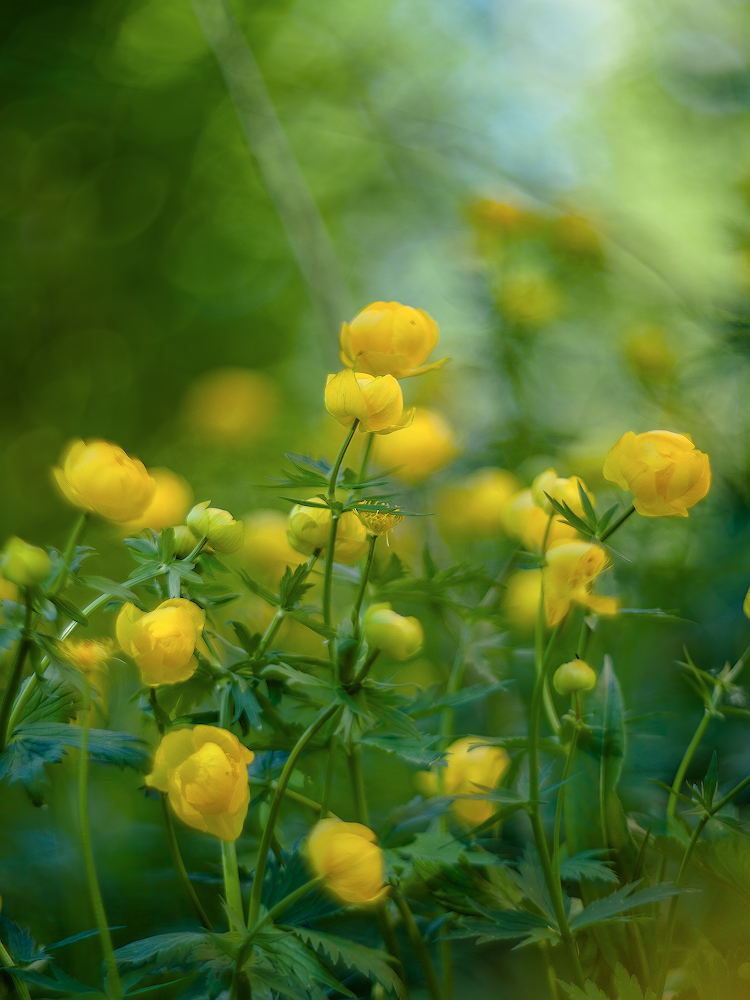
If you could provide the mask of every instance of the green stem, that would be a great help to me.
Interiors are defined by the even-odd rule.
[[[355,677],[348,689],[351,692],[355,691],[362,683],[369,673],[371,668],[380,654],[380,649],[373,649]]]
[[[3,968],[12,969],[17,967],[4,945],[0,941],[0,962]],[[20,1000],[30,1000],[30,995],[26,984],[21,978],[12,980]]]
[[[322,812],[322,805],[288,787],[284,791],[285,797],[317,813]],[[278,786],[278,781],[273,781],[266,785],[262,782],[253,781],[254,784],[260,784],[268,788],[274,793]]]
[[[537,673],[540,673],[544,655],[544,634],[546,625],[544,591],[544,587],[542,586],[539,601],[535,626],[535,661]],[[561,725],[552,698],[547,678],[545,676],[542,693],[542,699],[546,716],[549,724],[555,735],[559,735]]]
[[[453,966],[451,942],[441,935],[440,942],[440,952],[443,986],[443,1000],[454,1000],[454,983]]]
[[[336,751],[337,750],[338,738],[334,731],[330,737],[328,743],[328,755],[326,765],[326,770],[322,805],[321,812],[321,818],[326,818],[330,811]]]
[[[359,424],[359,420],[355,419],[341,447],[331,472],[328,484],[327,495],[329,500],[334,500],[337,483],[338,475],[343,459],[353,438],[355,432]]]
[[[240,922],[244,922],[244,913],[236,850],[236,843],[232,841],[222,841],[222,866],[226,901],[228,906],[239,918]]]
[[[323,598],[323,616],[325,625],[331,625],[332,617],[331,610],[333,569],[335,546],[339,517],[336,512],[331,511],[331,518],[324,571]],[[333,642],[329,640],[329,653],[333,659],[334,651]]]
[[[489,588],[478,605],[483,608],[492,606],[499,593],[503,587],[506,579],[514,567],[522,550],[522,546],[519,544],[509,557],[500,573],[495,579],[494,583]]]
[[[278,608],[262,637],[257,649],[254,655],[256,659],[260,659],[266,652],[268,647],[275,637],[286,615],[286,609]]]
[[[431,1000],[442,1000],[440,985],[429,951],[414,918],[413,914],[405,898],[395,891],[392,897],[401,916],[412,948],[421,966]]]
[[[357,481],[358,483],[362,483],[366,481],[367,469],[375,436],[374,432],[369,432],[363,453],[363,454]]]
[[[84,533],[88,523],[88,512],[84,512],[80,516],[74,526],[68,541],[63,557],[63,565],[51,586],[49,592],[49,597],[56,596],[62,590],[67,582],[68,576],[70,572],[70,565],[74,556],[77,547]]]
[[[161,792],[161,800],[166,834],[173,862],[181,882],[199,921],[206,930],[213,931],[212,925],[199,899],[191,882],[182,858],[168,803],[168,795]]]
[[[22,633],[18,644],[9,679],[0,704],[0,752],[5,749],[12,734],[12,730],[9,724],[12,717],[12,709],[22,678],[26,657],[32,643],[32,623],[33,611],[30,591],[26,590],[24,595],[25,605],[25,618]]]
[[[84,694],[81,712],[81,726],[78,786],[78,801],[81,844],[85,873],[96,924],[98,929],[107,972],[107,995],[114,1000],[122,1000],[123,994],[109,928],[95,866],[89,820],[88,795],[88,744],[90,697],[90,687],[88,680],[84,678]]]
[[[257,922],[260,909],[262,890],[268,854],[275,829],[276,822],[284,793],[298,758],[321,727],[341,709],[338,703],[325,707],[300,737],[288,757],[281,774],[270,806],[268,819],[261,838],[252,888],[248,923],[252,926]]]
[[[606,530],[605,530],[599,539],[600,542],[604,542],[622,526],[625,522],[635,511],[634,505],[632,505]]]
[[[710,721],[715,712],[715,706],[705,708],[702,718],[684,754],[671,787],[666,813],[668,819],[673,819],[675,815],[678,797],[684,781],[686,773],[701,742]]]
[[[370,823],[361,759],[361,752],[358,744],[353,744],[348,750],[347,755],[351,786],[354,800],[355,814],[358,822],[369,827]]]
[[[368,539],[369,545],[368,552],[365,564],[361,574],[361,579],[352,613],[352,619],[355,638],[359,638],[361,633],[360,616],[361,609],[365,594],[368,581],[372,567],[374,558],[375,545],[377,541],[377,535],[370,535]]]
[[[578,724],[576,724],[572,736],[562,775],[561,785],[558,791],[554,824],[553,847],[553,868],[556,881],[560,882],[560,835],[566,788],[566,783],[570,775],[575,754],[578,734]],[[580,719],[580,709],[577,714]]]

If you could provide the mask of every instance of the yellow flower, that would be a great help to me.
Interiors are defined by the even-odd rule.
[[[388,886],[384,884],[384,864],[382,850],[375,842],[376,838],[372,830],[362,824],[343,822],[336,818],[331,817],[319,821],[309,834],[307,844],[307,855],[312,869],[316,876],[325,878],[326,887],[343,902],[356,905],[375,904],[388,893]]]
[[[44,549],[31,545],[13,535],[6,543],[0,557],[0,572],[8,583],[23,587],[29,587],[44,580],[50,571],[50,558]]]
[[[244,526],[242,522],[234,519],[228,511],[222,509],[210,507],[210,501],[204,501],[194,506],[187,515],[186,524],[197,540],[206,538],[208,545],[219,553],[230,554],[237,551],[242,544],[244,533]]]
[[[310,556],[317,548],[325,552],[327,548],[331,521],[331,512],[329,508],[320,506],[310,507],[297,504],[291,511],[288,519],[287,537],[292,549]],[[353,564],[366,554],[368,546],[365,528],[353,511],[347,511],[339,518],[334,553],[334,561],[348,565]],[[310,501],[320,505],[320,499],[314,496]]]
[[[117,640],[122,650],[135,661],[140,670],[143,683],[149,686],[178,683],[191,677],[197,667],[197,661],[194,654],[196,646],[201,637],[205,621],[205,612],[192,602],[181,597],[162,602],[153,612],[145,613],[129,602],[124,604],[117,618],[116,627]]]
[[[522,326],[539,327],[549,323],[561,313],[563,308],[563,296],[557,285],[544,272],[528,271],[511,272],[504,278],[498,296],[498,302],[501,309],[510,321]]]
[[[60,645],[60,649],[65,660],[75,667],[83,674],[91,679],[104,670],[112,656],[114,643],[110,640],[76,640],[66,639]]]
[[[548,514],[554,509],[547,496],[567,505],[574,513],[583,518],[584,514],[579,492],[579,484],[594,505],[594,497],[587,489],[583,480],[575,476],[568,478],[558,477],[555,468],[549,468],[534,479],[531,489],[535,504]]]
[[[591,690],[595,687],[597,678],[593,669],[582,660],[576,659],[559,666],[553,676],[553,685],[559,694],[564,695]]]
[[[328,376],[325,392],[325,405],[329,413],[345,426],[350,426],[355,419],[359,420],[358,430],[383,434],[389,434],[410,424],[414,413],[413,409],[403,413],[403,398],[401,388],[397,380],[391,375],[375,377],[371,375],[358,373],[346,368],[337,374]]]
[[[652,431],[637,435],[633,432],[626,433],[608,453],[602,472],[607,480],[615,482],[624,489],[630,489],[634,496],[633,503],[637,512],[645,516],[663,516],[688,517],[688,510],[707,495],[710,487],[711,475],[708,455],[696,450],[689,436],[667,431]]]
[[[157,484],[139,460],[129,457],[120,447],[101,440],[75,440],[68,447],[61,458],[61,466],[53,468],[53,476],[64,497],[75,506],[116,522],[127,522],[140,518],[153,500]]]
[[[18,586],[10,581],[0,572],[0,602],[7,600],[17,602],[18,598]],[[1,608],[0,607],[0,624],[3,620]]]
[[[412,424],[397,434],[375,439],[374,454],[380,466],[397,469],[397,475],[406,482],[415,484],[423,481],[456,456],[459,452],[452,429],[445,419],[437,413],[428,409],[416,408]]]
[[[612,598],[595,596],[589,592],[593,581],[609,564],[609,558],[602,546],[582,541],[574,541],[560,544],[549,549],[546,555],[547,564],[543,571],[544,598],[547,621],[550,626],[558,624],[567,614],[573,602],[584,605],[601,614],[615,614],[618,603]]]
[[[171,731],[164,736],[156,752],[152,772],[145,779],[147,785],[167,794],[175,814],[189,826],[228,842],[237,840],[242,831],[250,800],[247,766],[254,758],[253,752],[245,748],[230,731],[213,726],[199,725],[194,728]]]
[[[262,509],[245,515],[243,519],[245,527],[243,544],[241,550],[242,559],[252,573],[263,582],[276,584],[283,575],[287,566],[295,567],[304,561],[302,555],[290,546],[287,536],[288,518],[280,511]]]
[[[579,537],[577,531],[561,519],[556,513],[549,525],[549,515],[536,505],[531,489],[524,489],[510,497],[501,508],[500,517],[503,526],[508,535],[519,538],[528,549],[541,549],[546,535],[548,547],[554,543]]]
[[[365,613],[363,624],[364,635],[370,647],[379,649],[388,656],[397,660],[403,660],[415,654],[424,644],[424,630],[419,620],[413,617],[404,617],[393,611],[388,603],[372,604]]]
[[[503,609],[505,614],[512,623],[520,628],[530,629],[534,626],[537,617],[542,583],[542,570],[522,570],[512,575],[507,583],[503,601]]]
[[[438,506],[438,515],[441,531],[447,538],[492,538],[502,533],[501,507],[518,489],[519,485],[515,476],[503,469],[487,467],[477,470],[444,491]]]
[[[357,514],[361,522],[369,534],[379,536],[387,533],[404,520],[404,515],[396,513],[388,513],[376,510],[371,512],[367,511],[358,510]],[[368,504],[373,501],[363,500],[362,504]]]
[[[553,225],[553,236],[558,245],[571,254],[577,256],[599,259],[602,255],[602,247],[598,233],[590,221],[582,216],[567,214],[556,219]]]
[[[655,324],[643,324],[631,328],[625,340],[625,357],[636,376],[645,384],[667,384],[673,377],[677,358],[670,348],[663,328]]]
[[[182,524],[192,503],[192,490],[185,480],[167,468],[154,468],[148,471],[155,484],[155,492],[149,505],[139,517],[122,524],[123,530],[134,533],[148,527],[157,531]]]
[[[199,378],[188,391],[185,402],[186,417],[191,428],[202,437],[231,444],[256,441],[265,437],[273,424],[278,407],[278,390],[275,382],[262,372],[238,368],[226,368],[208,372]]]
[[[481,740],[475,737],[465,737],[456,741],[447,749],[443,772],[442,788],[446,795],[478,795],[488,789],[494,789],[509,766],[509,756],[503,748],[481,745]],[[452,803],[452,811],[457,820],[467,827],[477,826],[491,817],[498,809],[498,804],[480,799],[458,799]],[[418,786],[424,795],[433,795],[437,793],[439,785],[437,773],[435,769],[430,772],[418,772]]]
[[[522,209],[510,204],[497,202],[489,199],[482,199],[473,206],[471,213],[476,222],[495,228],[507,236],[518,236],[527,234],[539,225],[539,217],[526,209]]]
[[[425,361],[438,342],[439,333],[437,324],[426,312],[394,302],[374,302],[361,311],[349,324],[343,322],[340,334],[340,360],[346,367],[375,376],[391,375],[401,378],[422,374],[442,367],[449,359],[445,358],[424,367]]]

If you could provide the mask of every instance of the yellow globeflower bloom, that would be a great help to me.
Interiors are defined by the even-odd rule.
[[[542,579],[542,570],[522,570],[514,574],[508,579],[503,600],[503,607],[504,613],[513,624],[520,628],[533,628],[537,617],[541,593]]]
[[[416,408],[411,425],[396,434],[375,439],[374,455],[379,464],[388,468],[396,468],[398,477],[409,483],[416,484],[422,482],[456,456],[459,452],[454,433],[447,421],[437,413],[428,409]]]
[[[596,674],[592,668],[582,660],[576,659],[559,666],[553,676],[553,685],[558,694],[565,695],[592,690],[596,684]]]
[[[419,620],[413,617],[404,617],[393,611],[388,603],[372,604],[365,613],[363,624],[364,635],[370,648],[377,648],[395,660],[403,660],[415,654],[424,645],[424,630]]]
[[[501,509],[504,503],[518,491],[519,483],[515,476],[504,469],[485,467],[477,470],[460,481],[444,490],[438,506],[438,518],[441,531],[446,537],[466,539],[495,537],[503,531]]]
[[[637,512],[645,516],[661,516],[688,517],[688,510],[707,495],[711,482],[710,460],[706,454],[696,450],[689,436],[667,431],[652,431],[637,435],[633,432],[626,433],[607,455],[603,471],[605,478],[632,492],[634,496],[633,503]]]
[[[396,512],[388,513],[376,510],[372,511],[373,512],[358,510],[357,515],[364,526],[368,534],[379,536],[387,533],[404,520],[404,516]],[[362,503],[369,504],[373,501],[363,500]]]
[[[447,749],[443,771],[443,790],[446,795],[477,795],[486,790],[495,788],[509,766],[508,753],[501,747],[483,746],[477,737],[466,737],[456,741]],[[454,800],[451,808],[456,819],[467,827],[477,826],[491,817],[498,807],[496,803],[479,799],[459,799]],[[438,791],[439,785],[437,772],[435,768],[429,772],[418,772],[418,786],[425,795],[435,795]]]
[[[272,426],[278,409],[278,389],[275,382],[264,373],[242,368],[227,368],[210,371],[195,381],[186,395],[185,408],[188,423],[199,436],[219,442],[225,442],[230,444],[256,441],[265,437]]]
[[[51,565],[49,556],[44,549],[29,544],[13,535],[6,543],[0,557],[0,572],[8,584],[24,587],[29,587],[37,583],[41,583],[48,575]]]
[[[625,339],[625,357],[636,376],[645,384],[659,384],[668,383],[673,377],[677,359],[674,353],[669,346],[664,329],[656,324],[643,324],[631,328]]]
[[[149,686],[178,683],[191,677],[198,665],[194,653],[202,634],[205,621],[205,612],[192,602],[181,597],[162,602],[154,611],[147,613],[128,602],[121,609],[116,622],[116,636],[121,649],[135,661],[141,673],[143,683]]]
[[[504,235],[512,237],[526,235],[539,225],[539,217],[526,209],[519,208],[511,204],[498,202],[490,199],[482,199],[472,206],[471,214],[476,222],[496,229]]]
[[[437,324],[426,312],[395,302],[374,302],[361,311],[349,324],[343,322],[340,334],[340,360],[349,368],[375,376],[391,375],[401,378],[422,374],[442,367],[449,359],[445,358],[424,367],[425,361],[438,342],[439,333]]]
[[[152,771],[145,779],[147,785],[167,794],[174,813],[189,826],[228,842],[237,840],[242,831],[250,800],[247,766],[254,758],[254,753],[243,746],[232,732],[215,726],[198,725],[194,728],[171,731],[164,736],[156,752]]]
[[[230,554],[237,551],[242,544],[244,533],[244,525],[242,521],[235,520],[228,511],[222,509],[210,507],[210,501],[204,501],[194,506],[187,515],[186,524],[197,540],[205,538],[208,545],[216,551],[223,554]]]
[[[565,503],[572,511],[580,517],[585,517],[579,491],[579,484],[594,506],[594,497],[587,489],[583,480],[576,476],[565,478],[558,477],[555,468],[549,468],[534,479],[531,489],[535,504],[548,514],[554,509],[547,497],[551,497],[561,503]]]
[[[570,525],[563,521],[558,514],[553,514],[551,524],[548,514],[535,504],[532,489],[524,489],[510,497],[501,508],[500,516],[502,524],[507,534],[520,539],[527,549],[541,549],[546,535],[548,547],[557,542],[578,538],[578,532]]]
[[[328,376],[325,392],[325,406],[329,413],[346,426],[350,426],[356,418],[359,422],[358,429],[379,434],[389,434],[410,424],[414,413],[412,409],[403,414],[403,399],[401,387],[392,375],[374,377],[368,374],[355,373],[352,369],[347,368],[337,374]]]
[[[61,466],[52,469],[55,481],[66,499],[75,506],[116,522],[127,522],[140,518],[152,502],[157,484],[139,460],[130,457],[119,446],[100,440],[75,440],[68,447],[61,458]]]
[[[544,600],[548,624],[553,626],[563,620],[574,601],[602,614],[615,614],[618,603],[612,598],[594,596],[590,591],[594,580],[609,564],[609,558],[602,546],[582,541],[574,541],[560,544],[549,549],[546,555],[547,564],[543,570]]]
[[[331,817],[319,821],[309,834],[307,842],[307,854],[310,865],[316,876],[325,878],[325,884],[331,893],[343,902],[356,905],[364,905],[378,903],[388,893],[388,886],[384,884],[384,863],[382,850],[375,842],[375,833],[363,824],[343,822],[336,818]]]
[[[145,528],[151,528],[157,531],[182,524],[191,505],[193,497],[191,488],[183,478],[166,468],[153,468],[148,471],[155,484],[155,490],[152,500],[141,516],[122,525],[124,532],[138,532]]]
[[[242,560],[255,576],[266,582],[278,583],[288,565],[293,568],[305,560],[303,556],[290,546],[287,536],[288,517],[279,511],[268,509],[252,511],[243,517],[245,528],[241,554]]]
[[[287,538],[291,547],[309,557],[317,548],[325,552],[327,548],[331,522],[331,512],[329,508],[320,506],[312,507],[297,504],[290,512],[287,530]],[[366,554],[368,546],[366,530],[354,511],[347,511],[339,518],[334,553],[334,561],[348,565],[355,563]],[[310,501],[320,505],[320,499],[314,496]]]

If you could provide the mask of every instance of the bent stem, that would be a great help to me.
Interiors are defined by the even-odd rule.
[[[406,899],[394,890],[392,897],[401,916],[412,948],[420,964],[432,1000],[443,1000],[439,982],[429,951]]]
[[[123,993],[102,896],[95,866],[89,820],[88,793],[88,747],[90,696],[90,684],[84,675],[84,694],[81,712],[81,727],[78,787],[78,801],[81,844],[85,873],[96,924],[98,930],[107,971],[107,994],[114,1000],[122,1000]]]

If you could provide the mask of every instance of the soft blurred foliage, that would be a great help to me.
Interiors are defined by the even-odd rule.
[[[503,468],[526,486],[546,467],[583,477],[603,511],[618,496],[601,478],[602,457],[623,432],[661,427],[687,432],[711,458],[715,481],[709,498],[684,520],[632,518],[616,540],[622,554],[607,586],[628,607],[670,609],[681,622],[619,618],[599,627],[588,658],[597,671],[610,651],[630,708],[630,744],[622,791],[627,809],[654,823],[665,797],[647,778],[670,781],[701,710],[675,665],[686,646],[697,664],[714,668],[736,658],[750,639],[741,601],[750,580],[750,271],[750,14],[743,3],[678,0],[656,6],[636,0],[391,0],[384,2],[234,2],[235,12],[258,59],[290,141],[335,243],[358,307],[378,298],[424,307],[438,322],[451,366],[404,387],[406,403],[433,409],[456,430],[455,457],[424,484],[406,472],[404,506],[429,514],[477,469]],[[35,544],[64,541],[72,517],[50,485],[48,471],[70,437],[102,437],[186,479],[194,494],[243,517],[256,509],[289,510],[264,484],[288,449],[333,455],[344,433],[322,407],[325,374],[338,368],[336,336],[312,312],[284,232],[241,133],[221,77],[186,0],[12,0],[0,14],[0,258],[3,337],[0,524]],[[3,831],[0,888],[7,912],[48,941],[92,926],[77,856],[69,761],[56,767],[47,806],[37,811],[18,789],[2,788]],[[183,912],[156,816],[132,772],[116,776],[95,764],[91,799],[110,923],[133,935],[170,929]],[[529,691],[529,601],[539,584],[516,580],[510,588],[507,644],[492,652],[494,672],[518,680],[510,693],[459,714],[459,732],[523,732],[522,701]],[[397,527],[390,544],[416,569],[426,539],[438,560],[483,559],[496,571],[514,543],[447,529],[427,517]],[[533,960],[492,947],[461,967],[466,996],[517,996],[522,967]],[[689,778],[702,776],[714,745],[726,785],[750,769],[745,720],[712,724]],[[387,671],[423,687],[446,676],[450,636],[423,611],[405,604],[399,612],[421,614],[429,636],[422,660]],[[737,947],[737,929],[708,892],[691,904],[696,922],[718,948]],[[374,816],[414,794],[409,768],[378,757],[365,768],[390,768],[392,780],[372,783]],[[136,681],[124,668],[107,713],[112,728],[138,728],[138,711],[128,700]],[[98,527],[92,537],[111,576],[129,569],[114,529]],[[188,868],[219,873],[215,843],[184,832]],[[85,978],[91,945],[73,947],[71,970]],[[245,595],[229,617],[266,614]],[[287,560],[282,536],[268,564]],[[98,633],[111,634],[111,616],[99,617]],[[491,669],[478,648],[473,670]]]

